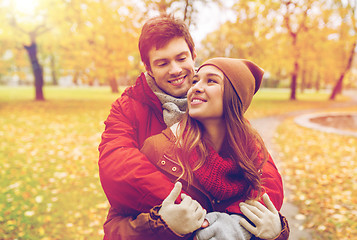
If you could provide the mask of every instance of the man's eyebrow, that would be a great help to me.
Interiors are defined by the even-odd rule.
[[[189,53],[189,51],[184,51],[180,53],[175,56],[185,55],[188,55]]]
[[[160,59],[155,59],[153,62],[153,64],[159,64],[157,63],[168,61],[168,58],[158,58]],[[180,53],[175,56],[175,58],[180,57],[182,55],[189,55],[189,51],[184,51]]]

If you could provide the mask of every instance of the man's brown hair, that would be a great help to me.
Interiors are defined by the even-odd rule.
[[[164,47],[168,42],[174,38],[180,37],[184,38],[189,48],[192,58],[194,55],[194,48],[195,48],[193,40],[188,28],[185,22],[170,15],[162,15],[149,19],[143,26],[139,40],[139,49],[142,62],[151,70],[149,55],[149,51],[154,47],[157,49]]]

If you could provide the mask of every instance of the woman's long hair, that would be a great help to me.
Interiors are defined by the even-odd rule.
[[[228,153],[230,158],[234,160],[243,173],[245,181],[249,184],[245,197],[252,198],[258,198],[261,194],[261,183],[260,174],[263,164],[267,161],[268,153],[266,148],[262,139],[255,129],[252,128],[248,121],[244,118],[243,105],[238,95],[228,79],[224,76],[223,109],[223,116],[226,125],[225,142],[228,146]],[[178,132],[178,139],[176,143],[177,156],[179,163],[183,169],[182,178],[186,173],[188,182],[192,185],[193,177],[193,172],[203,165],[209,152],[206,142],[203,138],[204,127],[199,121],[194,119],[189,116],[187,111],[180,125]],[[198,155],[198,162],[192,169],[188,160],[195,148]],[[254,190],[258,193],[256,196],[251,195]]]

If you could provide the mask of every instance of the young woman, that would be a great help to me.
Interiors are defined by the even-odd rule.
[[[214,58],[205,62],[198,70],[193,79],[193,85],[187,93],[188,111],[183,120],[157,135],[151,137],[146,140],[141,150],[158,169],[167,176],[156,183],[149,183],[141,189],[150,189],[150,194],[146,193],[142,201],[151,202],[160,196],[167,196],[167,187],[172,188],[174,182],[178,180],[182,183],[185,194],[178,199],[182,184],[177,184],[167,198],[161,204],[151,209],[149,213],[143,213],[134,218],[127,219],[131,228],[139,233],[134,239],[140,239],[139,235],[148,237],[152,235],[153,239],[165,236],[171,236],[167,239],[193,238],[194,236],[200,240],[211,239],[250,239],[252,235],[242,228],[239,222],[258,239],[287,239],[289,230],[286,219],[279,214],[277,210],[281,207],[283,195],[281,178],[261,138],[244,117],[244,113],[248,108],[255,93],[259,89],[263,74],[263,70],[248,60],[225,58]],[[245,220],[243,214],[255,224],[255,228]],[[267,193],[272,201],[266,195],[262,198],[263,193]],[[247,199],[254,200],[249,202],[243,203]],[[265,203],[267,207],[260,204]]]
[[[177,162],[181,168],[176,167],[189,195],[200,202],[203,207],[209,211],[213,208],[217,212],[235,213],[240,215],[239,203],[245,199],[259,199],[263,192],[262,181],[268,181],[263,185],[269,189],[274,188],[265,176],[270,174],[269,168],[263,168],[273,163],[259,134],[251,127],[248,121],[244,118],[244,114],[250,105],[252,98],[259,88],[264,72],[255,64],[246,60],[226,58],[215,58],[207,61],[200,67],[193,79],[193,85],[188,92],[188,113],[181,122],[164,131],[161,135],[157,135],[147,139],[141,151],[145,153],[151,161],[166,165],[168,161]],[[212,207],[200,198],[196,192],[200,192],[209,197]],[[221,226],[225,226],[232,220],[227,218]],[[235,215],[233,222],[240,222]],[[208,228],[200,232],[208,232]],[[176,170],[172,166],[171,171]]]

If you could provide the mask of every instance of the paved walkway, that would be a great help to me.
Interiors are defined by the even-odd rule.
[[[251,120],[252,125],[256,128],[261,135],[280,172],[281,172],[281,166],[278,152],[273,142],[274,135],[279,124],[285,119],[289,117],[296,117],[316,112],[322,111],[325,109],[309,109],[300,111],[292,112],[279,116],[275,116]],[[304,221],[304,217],[299,212],[298,207],[291,202],[290,194],[289,190],[285,187],[285,201],[281,210],[282,213],[288,220],[291,232],[289,239],[294,240],[308,240],[312,239],[310,230],[304,229],[303,225]],[[327,109],[334,108],[346,107],[352,105],[357,106],[357,91],[350,91],[343,93],[351,97],[351,101],[347,102],[339,103],[331,103],[331,106]],[[284,182],[284,177],[282,174],[283,180]]]
[[[281,173],[281,166],[279,157],[278,152],[273,144],[273,140],[276,129],[285,117],[268,117],[266,118],[262,118],[251,121],[252,125],[256,128],[261,135],[265,143],[277,166]],[[305,240],[311,239],[310,232],[306,231],[303,227],[303,220],[295,217],[300,216],[298,207],[291,203],[290,195],[290,191],[286,188],[284,188],[285,194],[285,201],[282,207],[281,212],[287,219],[289,223],[291,233],[289,239],[294,240],[307,239]],[[284,183],[284,175],[282,175],[283,181]]]

